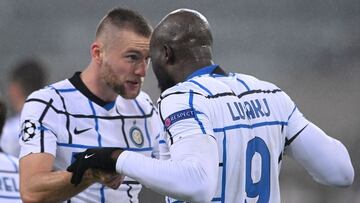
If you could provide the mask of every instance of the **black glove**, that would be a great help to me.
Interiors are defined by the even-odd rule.
[[[79,153],[74,156],[76,160],[67,168],[67,171],[72,172],[71,183],[76,186],[80,183],[86,170],[89,169],[98,169],[103,170],[109,172],[115,172],[116,168],[116,162],[119,155],[123,150],[120,148],[105,147],[103,148],[90,148],[83,152]]]

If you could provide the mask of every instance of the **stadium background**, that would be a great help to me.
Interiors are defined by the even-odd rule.
[[[0,97],[6,99],[5,90],[9,68],[19,60],[28,57],[37,57],[49,67],[50,83],[71,76],[74,71],[83,69],[89,62],[89,48],[94,36],[96,26],[101,17],[113,6],[123,6],[139,11],[154,25],[166,14],[175,9],[183,7],[197,9],[206,16],[212,26],[215,47],[214,51],[215,61],[228,71],[235,71],[253,75],[276,84],[289,94],[296,102],[300,109],[306,116],[330,135],[342,141],[348,147],[356,173],[360,173],[360,118],[359,114],[360,94],[360,0],[333,0],[321,1],[305,0],[301,1],[293,0],[268,1],[262,0],[223,1],[207,0],[186,0],[178,1],[152,0],[100,1],[92,0],[82,1],[78,0],[68,1],[38,0],[27,1],[9,0],[0,0]],[[360,202],[360,183],[356,175],[354,185],[346,189],[324,187],[314,182],[304,169],[289,158],[285,158],[280,178],[283,202],[300,203],[317,203]],[[156,101],[159,94],[156,81],[150,68],[143,88]],[[141,197],[143,203],[162,202],[162,197],[145,189]]]

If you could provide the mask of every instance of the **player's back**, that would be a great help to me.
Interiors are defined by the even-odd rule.
[[[202,92],[202,94],[208,94],[207,97],[212,107],[211,124],[216,137],[219,149],[219,159],[220,157],[218,188],[215,196],[212,201],[217,202],[280,202],[279,180],[278,178],[281,166],[281,161],[286,139],[288,121],[296,107],[289,97],[275,85],[255,78],[247,75],[230,73],[228,76],[216,75],[210,75],[206,77],[193,78],[207,90]]]
[[[211,202],[260,202],[280,202],[279,180],[278,179],[284,148],[307,123],[292,101],[286,94],[273,84],[242,74],[214,74],[218,66],[210,66],[199,70],[191,75],[187,80],[163,92],[159,104],[168,135],[167,141],[170,145],[188,136],[199,134],[206,134],[214,137],[217,141],[219,152],[219,175],[217,189]]]
[[[216,79],[226,84],[233,92],[235,96],[233,97],[219,99],[215,103],[216,114],[223,114],[220,121],[219,116],[215,116],[216,120],[212,123],[218,144],[220,154],[219,173],[220,180],[215,200],[222,202],[280,202],[279,182],[278,177],[280,170],[282,154],[284,149],[286,136],[285,131],[288,120],[295,106],[287,96],[287,95],[274,85],[246,75],[230,73],[228,77],[216,77]]]

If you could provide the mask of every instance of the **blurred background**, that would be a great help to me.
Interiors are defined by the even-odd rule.
[[[215,62],[227,70],[249,74],[276,84],[290,95],[307,118],[311,120],[330,135],[340,140],[349,150],[357,176],[360,171],[360,119],[359,115],[360,90],[360,0],[330,0],[324,1],[302,0],[280,0],[276,1],[254,0],[234,0],[230,1],[202,0],[193,1],[189,0],[146,0],[106,1],[89,0],[85,1],[75,0],[62,1],[44,0],[21,1],[15,0],[0,0],[0,99],[7,99],[6,90],[9,70],[22,59],[35,57],[47,67],[50,83],[72,76],[74,71],[82,70],[90,62],[89,49],[92,42],[97,24],[110,8],[120,6],[136,10],[148,18],[154,26],[166,14],[175,9],[183,7],[197,9],[207,17],[212,27],[214,38],[214,50]],[[300,203],[317,203],[360,202],[360,181],[356,175],[354,185],[348,188],[332,188],[316,184],[302,167],[286,157],[280,177],[281,185],[282,202]],[[159,94],[155,78],[150,67],[143,89],[156,101]],[[163,202],[163,197],[145,189],[141,194],[142,203],[152,203]]]

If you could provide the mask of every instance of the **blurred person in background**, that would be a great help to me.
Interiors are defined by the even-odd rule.
[[[161,123],[158,119],[156,108],[147,94],[140,89],[147,70],[149,61],[149,42],[152,28],[145,18],[136,12],[127,9],[115,8],[106,14],[97,27],[95,38],[90,50],[91,60],[87,67],[81,72],[77,72],[70,78],[57,82],[31,94],[27,99],[23,109],[21,117],[22,129],[21,133],[20,172],[20,186],[21,196],[24,202],[58,202],[62,201],[73,202],[138,202],[138,196],[142,187],[138,182],[111,172],[100,172],[96,170],[87,170],[87,175],[80,183],[75,186],[70,183],[71,173],[64,169],[73,161],[74,155],[83,150],[94,146],[115,147],[121,147],[149,156],[156,156],[156,138],[161,130]]]
[[[187,202],[215,202],[242,203],[246,202],[275,203],[281,202],[279,177],[284,153],[288,155],[303,166],[316,182],[331,186],[346,187],[352,184],[354,177],[354,171],[348,151],[341,142],[329,136],[304,116],[290,97],[274,84],[260,80],[252,76],[238,73],[229,73],[213,62],[212,53],[213,38],[207,19],[197,11],[186,9],[179,9],[168,14],[155,28],[150,41],[150,53],[153,69],[162,93],[158,101],[159,113],[165,127],[165,136],[161,142],[169,148],[170,160],[155,160],[125,149],[107,148],[93,148],[77,155],[77,160],[67,169],[73,172],[74,183],[78,183],[84,172],[90,168],[114,171],[133,178],[156,192]],[[180,202],[169,197],[166,202]]]
[[[0,146],[2,147],[3,151],[16,157],[18,157],[20,149],[19,141],[20,129],[20,114],[24,104],[26,98],[34,91],[40,89],[44,87],[47,81],[47,76],[46,69],[43,64],[39,61],[35,59],[26,59],[21,61],[11,68],[8,76],[9,82],[7,92],[9,103],[13,115],[6,120],[0,142]]]
[[[3,203],[18,203],[22,202],[20,198],[19,188],[18,159],[15,157],[3,152],[2,148],[0,146],[0,202]],[[2,131],[6,116],[6,108],[4,103],[0,100],[0,136]]]

